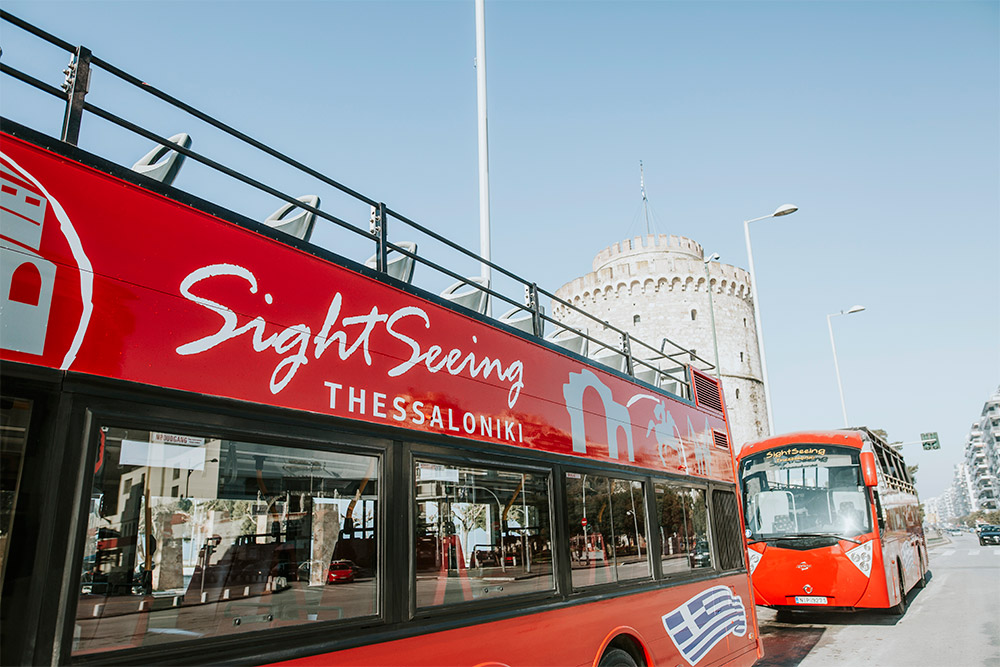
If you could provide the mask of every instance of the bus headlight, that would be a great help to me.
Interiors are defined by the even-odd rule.
[[[752,575],[757,566],[762,558],[762,554],[752,549],[747,550],[748,555],[748,559],[750,574]]]
[[[846,552],[846,554],[852,563],[868,578],[872,568],[872,542],[867,542]]]

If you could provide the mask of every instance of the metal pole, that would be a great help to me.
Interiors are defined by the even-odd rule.
[[[837,314],[830,314],[827,317],[834,362],[839,394],[842,407],[842,411],[845,428],[849,427],[846,405],[841,381],[832,325],[832,316]]]
[[[765,396],[765,403],[768,426],[767,436],[774,433],[772,410],[765,355],[765,351],[761,321],[761,309],[757,289],[757,281],[755,275],[748,223],[773,216],[764,216],[762,217],[744,221],[745,238],[748,256],[752,293],[754,304],[755,325],[757,330],[757,338]]]
[[[630,496],[632,507],[632,513],[636,539],[636,544],[638,552],[638,557],[642,558],[641,545],[639,542],[640,533],[638,528],[636,508],[634,499],[632,483],[628,482],[630,486]]]
[[[721,368],[714,311],[714,306],[710,276],[709,267],[710,260],[704,263],[710,309],[710,313],[713,342],[715,356],[716,374],[721,384]]]
[[[83,111],[84,98],[89,90],[90,68],[92,53],[88,48],[79,45],[73,59],[65,71],[66,79],[63,87],[67,94],[67,102],[61,134],[61,140],[76,146],[78,143]]]
[[[490,240],[489,191],[488,162],[488,137],[486,83],[485,16],[485,0],[476,0],[476,61],[477,89],[479,170],[480,220],[480,256],[487,261],[491,261]],[[487,281],[488,286],[491,276],[491,268],[486,264],[481,262],[481,274]],[[488,295],[486,314],[491,316],[491,305]]]

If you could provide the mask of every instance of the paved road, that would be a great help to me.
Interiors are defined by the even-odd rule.
[[[964,534],[933,541],[929,546],[931,578],[926,589],[913,591],[908,595],[909,607],[904,617],[898,618],[883,612],[869,611],[850,614],[812,613],[794,617],[793,622],[777,622],[775,611],[762,607],[757,608],[766,656],[757,667],[925,667],[1000,667],[1000,546],[980,547],[974,535]]]

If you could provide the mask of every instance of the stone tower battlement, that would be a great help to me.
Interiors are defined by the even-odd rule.
[[[674,235],[637,237],[613,244],[598,253],[593,262],[593,271],[562,286],[555,292],[558,296],[580,307],[588,302],[613,296],[635,296],[662,291],[678,291],[705,292],[707,285],[704,267],[704,250],[700,244],[688,238]],[[711,282],[714,294],[732,296],[751,301],[749,272],[731,265],[714,262],[710,266]]]
[[[681,236],[660,234],[655,236],[636,237],[613,244],[598,253],[593,260],[593,270],[597,271],[610,265],[616,263],[642,259],[646,256],[653,256],[667,252],[690,255],[693,259],[704,259],[703,246],[692,240]]]

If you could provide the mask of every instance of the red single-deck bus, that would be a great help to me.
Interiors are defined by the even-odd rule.
[[[761,653],[743,545],[726,413],[718,381],[694,368],[676,369],[679,358],[701,363],[693,352],[643,344],[610,327],[602,340],[546,317],[539,299],[556,297],[492,265],[531,298],[525,304],[423,258],[414,242],[389,242],[388,228],[438,242],[472,264],[480,259],[420,225],[202,114],[84,50],[76,48],[66,95],[16,68],[18,48],[6,41],[3,73],[67,102],[62,138],[51,138],[5,116],[0,134],[2,452],[2,664],[575,665],[752,665]],[[194,120],[252,145],[346,208],[342,218],[319,206],[319,195],[294,198],[191,150],[193,136],[161,137],[85,101],[88,69],[96,68],[191,114]],[[264,223],[171,186],[183,158],[202,175],[220,173],[276,199],[282,208]],[[162,145],[129,169],[76,146],[84,111],[88,122],[109,122]],[[337,255],[309,241],[314,225],[353,234],[375,249],[375,257]],[[624,371],[594,363],[583,350],[610,342],[622,354]],[[413,281],[413,266],[460,281],[440,294]],[[3,19],[62,49],[69,45],[3,12]],[[494,320],[483,307],[488,298],[513,310]],[[635,379],[641,367],[654,384]]]
[[[777,436],[746,445],[738,455],[738,471],[751,571],[756,603],[781,610],[890,608],[899,615],[905,612],[907,591],[924,586],[927,574],[927,550],[919,514],[917,494],[901,454],[868,429],[858,428],[839,431],[803,432]]]

